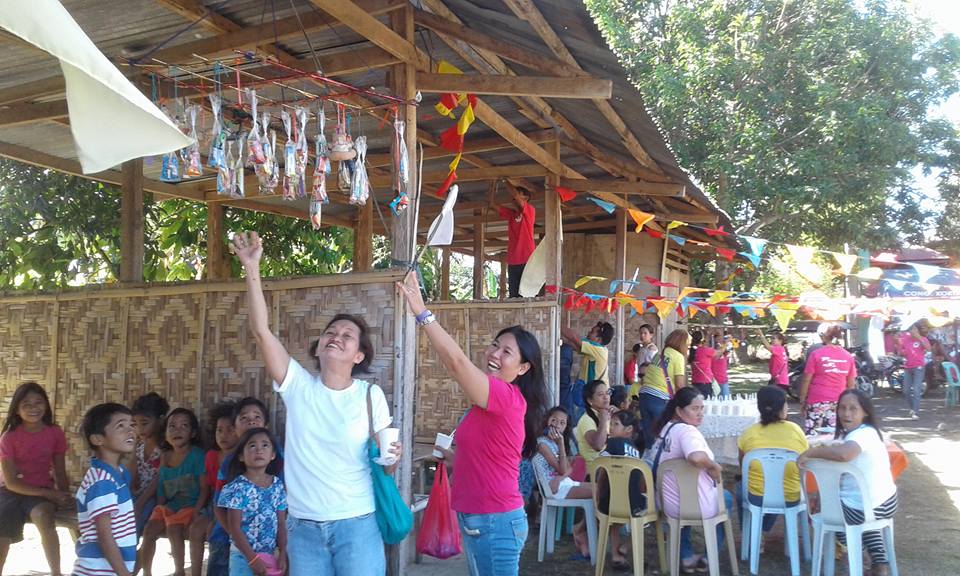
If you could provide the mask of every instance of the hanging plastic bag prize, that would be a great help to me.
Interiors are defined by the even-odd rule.
[[[247,162],[249,166],[254,166],[262,164],[266,161],[263,148],[258,124],[257,103],[256,91],[247,87],[245,91],[251,106],[251,111],[253,123],[250,133],[247,140],[248,156]]]
[[[326,188],[326,177],[330,172],[330,159],[327,157],[328,153],[327,144],[324,132],[325,124],[325,114],[322,103],[318,112],[319,132],[316,138],[315,147],[315,167],[313,175],[312,192],[312,197],[315,202],[328,203],[329,200]]]
[[[166,182],[180,182],[180,163],[178,155],[178,151],[174,151],[163,154],[161,162],[161,169],[160,180]],[[164,105],[161,109],[175,124],[179,125],[175,118]]]
[[[428,502],[416,540],[416,552],[441,559],[449,558],[462,552],[460,531],[455,511],[451,507],[451,495],[444,462],[439,462],[437,468]]]
[[[189,126],[189,137],[194,141],[186,148],[184,174],[185,178],[197,177],[202,175],[202,163],[200,155],[200,148],[196,125],[198,114],[200,110],[200,105],[192,105],[186,109],[186,115]]]
[[[409,204],[408,190],[409,184],[408,153],[404,136],[405,128],[405,122],[398,117],[394,120],[394,136],[395,140],[394,151],[394,162],[395,184],[396,197],[391,201],[390,207],[396,216],[405,209]]]
[[[208,156],[208,166],[212,168],[219,168],[225,165],[225,158],[224,149],[226,140],[228,135],[222,123],[221,116],[221,110],[222,102],[220,96],[211,93],[209,96],[213,118],[212,136]]]
[[[349,133],[349,126],[347,114],[344,105],[337,103],[337,119],[338,119],[333,142],[330,148],[330,159],[334,161],[341,161],[352,160],[356,155],[352,139]]]
[[[281,117],[287,139],[284,148],[284,163],[283,196],[284,200],[292,200],[296,199],[297,192],[296,169],[296,146],[293,136],[292,119],[290,114],[285,110],[281,110]]]
[[[313,229],[318,231],[321,227],[321,218],[322,202],[312,199],[310,203],[310,221]]]
[[[351,182],[350,203],[354,205],[361,206],[365,205],[370,193],[368,177],[365,166],[365,158],[367,149],[366,136],[359,136],[356,140],[354,145],[357,153]]]

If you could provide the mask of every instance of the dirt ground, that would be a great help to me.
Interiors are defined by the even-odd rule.
[[[933,390],[923,402],[919,421],[907,419],[907,403],[899,393],[881,388],[874,399],[886,430],[908,452],[909,466],[898,481],[900,505],[895,521],[896,550],[900,574],[907,576],[960,576],[960,407],[944,408],[944,390]],[[594,569],[588,562],[569,560],[573,554],[572,537],[566,534],[557,544],[554,554],[541,563],[537,561],[538,518],[531,518],[529,535],[521,561],[520,574],[534,576],[592,574]],[[35,575],[48,573],[37,532],[28,524],[25,541],[12,546],[3,575]],[[778,522],[760,560],[760,574],[778,575],[789,574],[789,563],[782,550],[782,522]],[[467,574],[462,557],[439,561],[427,558],[420,565],[410,565],[408,573],[419,576]],[[742,365],[734,368],[731,378],[735,393],[753,391],[768,378],[764,367],[759,365]],[[154,573],[159,576],[171,575],[173,566],[164,539],[158,545]],[[73,562],[73,548],[67,533],[61,530],[62,565],[67,571]],[[656,567],[656,549],[649,530],[646,541],[646,573],[651,575]],[[837,562],[837,576],[847,575],[845,558]],[[702,550],[702,539],[695,532],[695,547]],[[729,565],[721,563],[722,574],[730,574]],[[740,571],[748,574],[748,565],[741,563]],[[800,573],[809,574],[810,566],[804,565]],[[739,528],[736,521],[734,527],[739,543]],[[791,414],[796,417],[796,406],[791,404]],[[618,573],[608,566],[607,573]]]

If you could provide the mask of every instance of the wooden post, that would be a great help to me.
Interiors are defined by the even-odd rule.
[[[445,301],[450,300],[450,264],[451,248],[444,248],[442,251],[442,255],[440,275],[440,300]]]
[[[476,208],[474,212],[475,218],[473,245],[474,256],[473,279],[473,298],[478,300],[484,298],[485,294],[484,285],[485,285],[484,270],[485,252],[486,208]]]
[[[610,376],[611,385],[620,384],[627,384],[623,381],[627,340],[625,332],[625,309],[620,305],[617,310],[616,321],[615,344],[616,355],[614,361],[613,372]],[[616,242],[615,279],[626,279],[626,264],[627,242],[626,234],[627,226],[627,211],[619,207],[616,211]]]
[[[560,286],[562,282],[562,264],[561,213],[559,196],[556,192],[556,187],[559,183],[560,174],[552,173],[546,177],[545,196],[544,200],[545,210],[544,216],[546,248],[546,285]],[[553,330],[556,340],[550,344],[554,347],[550,362],[547,368],[547,386],[551,398],[559,398],[559,379],[560,375],[559,356],[560,342],[559,338],[561,313],[552,317]],[[547,142],[545,148],[551,158],[555,159],[559,164],[560,154],[560,141]],[[559,303],[559,291],[552,297]]]
[[[500,300],[506,300],[508,288],[507,281],[508,269],[505,254],[500,261],[500,271],[498,295]]]
[[[208,280],[215,281],[230,279],[230,263],[226,256],[225,245],[224,224],[225,208],[223,204],[214,202],[207,204],[207,241],[206,276]]]
[[[373,251],[372,247],[373,227],[373,205],[372,201],[368,201],[364,206],[358,208],[354,226],[354,245],[353,272],[363,272],[370,271],[372,267]]]
[[[143,179],[143,162],[141,157],[122,164],[121,232],[120,282],[143,282],[144,256],[144,202]]]
[[[404,299],[398,294],[396,298],[393,413],[395,426],[400,428],[400,439],[405,448],[395,477],[402,497],[410,505],[413,497],[413,480],[414,414],[416,379],[417,334],[415,322],[408,310]],[[394,265],[407,267],[414,257],[416,246],[416,230],[419,205],[412,205],[393,220],[391,257]],[[404,63],[393,67],[392,74],[394,93],[408,102],[414,102],[417,94],[415,79],[416,69],[413,64]],[[417,107],[411,104],[399,106],[398,111],[405,123],[405,141],[410,167],[417,167]],[[408,5],[390,13],[390,25],[393,31],[411,44],[416,41],[412,6]],[[412,538],[407,537],[399,545],[389,547],[388,558],[388,572],[394,576],[404,576],[409,557]],[[417,191],[417,170],[410,170],[408,190]]]

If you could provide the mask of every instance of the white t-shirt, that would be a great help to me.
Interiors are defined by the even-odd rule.
[[[862,425],[846,434],[844,440],[857,443],[861,449],[861,453],[851,461],[852,465],[859,469],[870,486],[871,503],[870,508],[875,508],[890,498],[897,491],[892,476],[889,457],[885,444],[880,438],[876,429],[868,425]],[[847,507],[864,510],[863,499],[855,481],[850,475],[844,475],[841,480],[840,493],[841,499]]]
[[[274,383],[274,388],[283,398],[287,412],[284,454],[284,477],[288,494],[289,513],[295,518],[316,521],[331,521],[357,517],[376,511],[367,451],[368,429],[366,393],[371,384],[355,378],[349,388],[333,391],[291,357],[284,381],[280,384]],[[392,419],[381,387],[373,386],[371,394],[374,431],[389,427]]]

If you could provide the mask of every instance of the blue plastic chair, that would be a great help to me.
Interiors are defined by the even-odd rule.
[[[799,544],[797,531],[798,527],[803,537],[803,549],[805,559],[809,560],[811,556],[808,518],[804,493],[801,489],[799,503],[787,506],[783,486],[786,464],[797,461],[798,453],[783,449],[757,449],[749,452],[743,458],[741,475],[743,479],[741,483],[742,507],[741,560],[746,561],[749,555],[751,574],[758,574],[762,521],[765,514],[784,515],[786,537],[785,541],[790,559],[792,576],[800,576]],[[749,502],[748,491],[750,463],[759,462],[763,474],[764,486],[762,507]]]
[[[960,389],[960,370],[955,363],[944,361],[942,364],[947,382],[947,387],[945,401],[945,406],[949,407],[958,404],[958,389]]]

